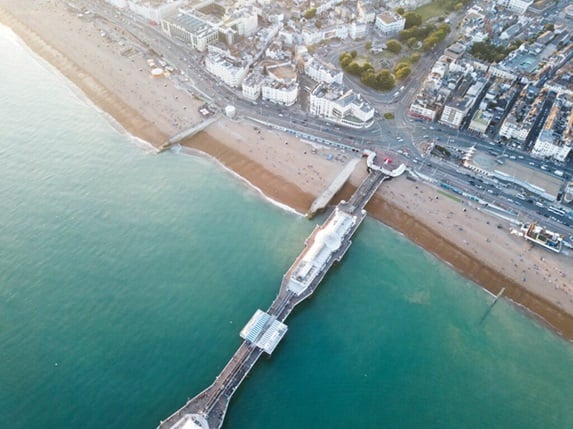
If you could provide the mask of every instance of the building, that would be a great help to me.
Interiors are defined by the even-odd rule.
[[[308,56],[308,59],[304,63],[304,72],[312,79],[317,82],[335,83],[342,84],[343,80],[343,73],[342,71],[326,65],[317,60],[311,56]]]
[[[534,146],[530,154],[535,157],[548,159],[551,158],[560,162],[564,162],[569,154],[571,148],[573,133],[573,112],[570,102],[566,101],[564,97],[558,97],[552,107],[545,121],[543,128],[535,142]]]
[[[283,83],[276,80],[267,78],[261,83],[261,96],[263,100],[267,100],[274,103],[289,106],[295,104],[298,94],[298,82],[294,81],[289,83]]]
[[[159,23],[164,17],[174,13],[184,4],[185,0],[177,0],[169,2],[165,2],[164,0],[104,0],[108,3],[120,9],[127,8],[136,14],[154,23]]]
[[[260,69],[256,69],[245,78],[242,83],[242,94],[247,98],[253,101],[257,100],[261,94],[261,85],[265,78],[263,74]]]
[[[218,28],[220,36],[225,41],[228,46],[231,46],[237,42],[240,37],[248,37],[256,33],[258,26],[258,15],[253,9],[239,9],[223,17],[221,24]]]
[[[557,140],[553,135],[552,131],[547,129],[543,129],[536,140],[531,152],[532,157],[547,159],[551,158],[561,162],[564,162],[572,148],[569,146],[558,144]]]
[[[358,20],[363,23],[367,24],[371,24],[375,22],[376,16],[376,10],[370,2],[366,0],[358,0],[357,5],[357,10]]]
[[[160,20],[162,30],[171,37],[182,41],[201,52],[206,50],[208,45],[218,40],[218,28],[210,22],[199,16],[195,15],[193,11],[187,11],[181,10],[177,13]]]
[[[359,22],[354,21],[349,24],[348,29],[348,33],[350,38],[354,40],[365,38],[368,34],[368,28],[367,24]]]
[[[400,31],[404,29],[405,22],[405,18],[395,12],[389,11],[385,11],[376,16],[375,25],[376,30],[382,35],[386,37],[396,35]]]
[[[305,292],[326,265],[340,248],[344,239],[350,232],[357,221],[356,217],[339,210],[336,206],[334,214],[326,224],[322,225],[316,233],[312,242],[302,255],[300,259],[296,261],[288,279],[287,287],[289,291],[298,296]]]
[[[475,113],[468,127],[469,130],[484,135],[487,129],[493,118],[493,113],[479,109]]]
[[[308,24],[302,30],[302,37],[304,45],[314,45],[323,41],[337,38],[340,39],[346,39],[349,35],[350,26],[347,24],[336,24],[323,28],[319,28],[312,24]]]
[[[410,106],[408,113],[410,116],[430,121],[434,121],[438,115],[441,105],[427,98],[422,95],[418,95],[415,99]]]
[[[270,356],[288,329],[287,325],[277,320],[276,316],[272,316],[266,312],[258,309],[248,322],[240,332],[240,337],[249,343],[263,350]],[[193,426],[182,426],[191,429],[197,427],[194,423]]]
[[[516,13],[519,14],[523,15],[527,10],[532,3],[533,5],[534,0],[504,0],[502,3],[507,9]]]
[[[530,128],[521,123],[518,123],[514,115],[510,113],[503,122],[499,131],[499,135],[507,139],[515,139],[524,142],[529,134]]]
[[[206,70],[221,80],[226,84],[232,87],[240,87],[249,70],[249,65],[247,61],[242,59],[238,59],[229,55],[224,55],[219,52],[211,51],[205,59]]]
[[[242,85],[242,92],[245,97],[253,101],[257,100],[260,95],[264,100],[277,104],[288,106],[292,105],[297,101],[299,87],[295,68],[290,64],[283,63],[265,66],[266,74],[263,71],[263,67],[258,67],[243,80]]]
[[[498,65],[491,65],[488,69],[488,71],[492,76],[507,80],[513,80],[517,79],[518,76],[513,71],[501,64],[496,64]]]
[[[375,111],[371,106],[358,95],[353,93],[352,89],[347,89],[340,85],[334,83],[332,84],[320,83],[311,91],[309,99],[309,109],[310,113],[331,122],[337,123],[344,126],[355,128],[364,128],[372,125]]]
[[[468,97],[464,97],[462,98],[456,98],[446,103],[441,116],[439,122],[445,125],[455,129],[459,129],[463,120],[468,113],[473,104],[473,100]]]
[[[342,3],[342,0],[325,0],[327,1],[322,1],[318,2],[319,4],[316,8],[316,14],[318,15],[322,14],[330,9],[334,8],[338,4]]]

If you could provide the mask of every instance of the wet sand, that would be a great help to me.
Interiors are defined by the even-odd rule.
[[[503,222],[468,205],[463,205],[440,194],[431,186],[398,178],[384,185],[367,207],[369,213],[452,266],[459,272],[495,294],[505,286],[505,296],[526,308],[566,338],[573,339],[573,266],[570,258],[550,253],[508,233],[508,225],[503,223],[503,230],[496,227]],[[202,102],[186,91],[182,91],[175,80],[151,78],[143,53],[128,58],[121,55],[117,40],[102,41],[98,24],[81,19],[61,2],[46,0],[0,0],[0,21],[9,26],[39,55],[59,70],[100,108],[109,114],[130,133],[158,147],[170,136],[201,121],[197,108]],[[292,136],[269,130],[240,118],[235,121],[221,119],[204,131],[182,144],[208,154],[261,190],[265,195],[302,213],[306,212],[312,201],[336,175],[352,155],[330,148],[312,146]],[[347,198],[365,174],[365,169],[359,169],[336,198]]]

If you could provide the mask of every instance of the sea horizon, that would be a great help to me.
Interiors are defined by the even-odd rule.
[[[277,293],[282,276],[302,248],[315,223],[274,204],[210,158],[171,153],[154,156],[111,124],[107,115],[75,93],[71,83],[41,61],[0,26],[0,52],[14,64],[0,64],[3,103],[0,118],[5,137],[2,149],[3,179],[0,185],[0,198],[7,203],[0,215],[0,224],[4,225],[0,263],[0,347],[6,359],[0,373],[0,421],[16,429],[37,425],[49,428],[153,427],[210,384],[239,345],[239,331],[258,307],[265,310]],[[567,367],[573,356],[573,346],[503,299],[490,311],[492,297],[401,234],[369,218],[359,230],[345,259],[327,276],[316,295],[288,318],[289,332],[271,358],[261,360],[232,399],[225,428],[406,427],[567,427],[573,425],[573,416],[568,399],[573,392],[573,377]]]

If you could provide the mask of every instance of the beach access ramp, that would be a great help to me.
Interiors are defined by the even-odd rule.
[[[353,158],[347,163],[343,169],[328,186],[322,194],[318,196],[312,204],[307,214],[307,218],[311,218],[318,212],[324,210],[334,196],[342,187],[347,181],[355,169],[357,164],[361,162],[361,158]]]

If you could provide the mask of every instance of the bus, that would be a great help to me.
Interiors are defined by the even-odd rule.
[[[561,209],[558,208],[553,206],[549,206],[547,210],[559,216],[565,216],[566,212]]]

